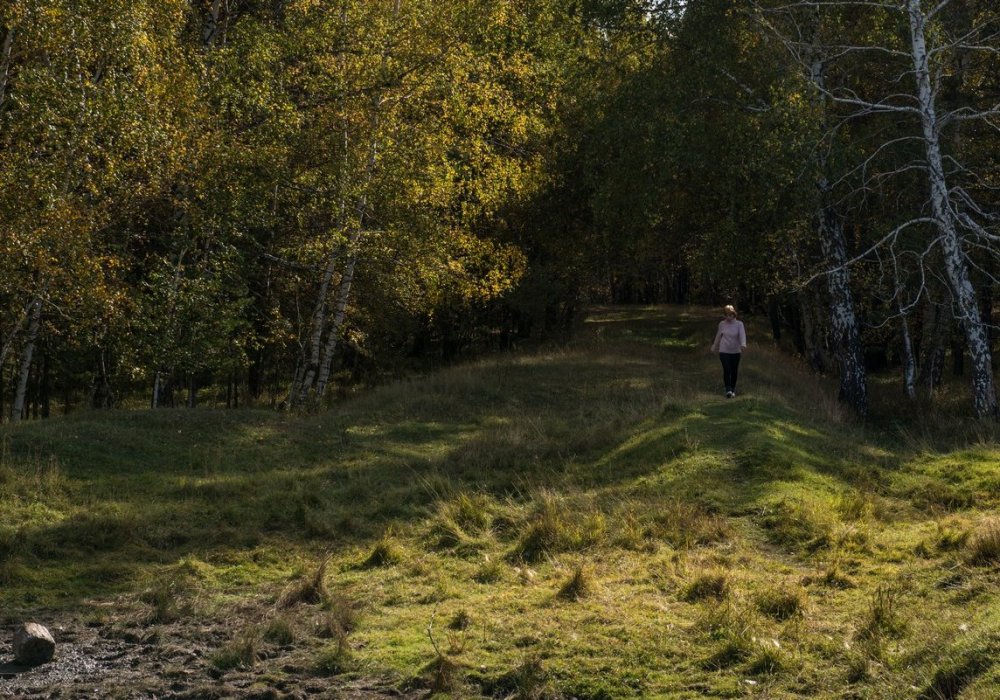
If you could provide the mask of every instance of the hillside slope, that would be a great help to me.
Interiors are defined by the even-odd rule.
[[[441,694],[457,697],[722,697],[995,698],[999,682],[1000,452],[987,425],[938,445],[855,425],[842,414],[825,385],[752,333],[736,400],[721,397],[718,360],[707,351],[716,318],[703,308],[595,308],[577,339],[562,348],[496,357],[385,387],[311,417],[256,411],[175,410],[91,413],[3,428],[0,482],[0,608],[8,625],[29,617],[52,626],[64,643],[55,663],[26,673],[5,667],[0,696],[56,697],[56,680],[74,697],[363,697]]]

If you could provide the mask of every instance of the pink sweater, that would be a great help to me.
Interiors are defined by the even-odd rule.
[[[735,319],[724,319],[719,324],[716,336],[711,347],[713,352],[728,353],[741,353],[747,347],[745,328],[743,322]]]

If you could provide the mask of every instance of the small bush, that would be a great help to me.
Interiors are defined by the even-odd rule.
[[[648,532],[650,538],[666,542],[675,548],[684,549],[726,540],[730,535],[730,527],[724,518],[710,512],[698,504],[686,501],[672,500],[660,507]]]
[[[835,523],[829,513],[812,503],[802,500],[791,501],[783,500],[776,504],[762,519],[761,524],[766,529],[771,540],[777,544],[804,549],[811,552],[828,546],[832,543]]]
[[[775,640],[770,642],[758,642],[754,651],[747,670],[752,674],[758,675],[765,674],[774,674],[781,670],[786,664],[785,656]]]
[[[915,506],[922,509],[957,511],[973,507],[976,502],[975,494],[969,491],[948,483],[940,478],[928,480],[911,491],[909,495]]]
[[[320,636],[335,639],[345,638],[357,628],[358,620],[358,604],[342,593],[331,593],[327,598],[325,605],[326,611],[318,631]]]
[[[544,491],[538,500],[535,512],[526,524],[518,541],[510,555],[511,559],[530,563],[540,561],[554,552],[578,548],[578,532],[570,521],[567,513],[554,495]]]
[[[486,496],[479,494],[470,494],[463,492],[458,495],[446,508],[447,513],[454,522],[466,531],[476,533],[481,532],[488,528],[491,520],[490,501]]]
[[[866,520],[874,517],[876,512],[875,503],[871,495],[860,491],[852,490],[840,496],[836,504],[836,510],[844,520],[851,521],[857,521]]]
[[[843,590],[855,588],[857,583],[842,571],[837,563],[833,563],[826,568],[820,576],[806,576],[803,580],[803,585],[808,585],[816,583],[829,587]]]
[[[472,624],[472,617],[468,611],[464,609],[461,609],[455,614],[448,625],[449,629],[459,631],[466,631]]]
[[[191,614],[192,610],[188,597],[190,593],[188,583],[180,577],[168,577],[142,592],[139,597],[140,601],[150,606],[145,622],[149,624],[162,624],[174,622]]]
[[[1000,632],[992,632],[963,641],[956,647],[948,649],[939,659],[937,667],[927,688],[918,696],[920,700],[956,700],[961,697],[964,689],[993,667],[1000,652]]]
[[[507,698],[519,700],[540,700],[551,696],[547,675],[541,661],[535,655],[527,658],[519,665],[490,683],[485,684],[484,691],[492,697]]]
[[[319,675],[331,676],[347,672],[350,668],[352,657],[346,638],[342,638],[324,646],[316,655],[314,659],[314,669]]]
[[[449,655],[438,653],[434,659],[424,669],[424,680],[428,687],[432,696],[436,694],[454,694],[460,697],[463,695],[464,685],[462,674],[463,670],[463,665]]]
[[[435,522],[431,528],[430,535],[433,549],[450,550],[457,554],[468,554],[479,550],[485,545],[482,541],[468,534],[458,523],[451,519],[442,517]]]

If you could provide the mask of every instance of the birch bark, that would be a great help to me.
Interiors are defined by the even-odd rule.
[[[840,370],[839,400],[846,402],[858,416],[867,417],[869,409],[866,374],[861,347],[859,325],[855,310],[842,220],[832,204],[832,188],[827,177],[828,166],[824,152],[817,151],[818,186],[820,193],[819,210],[817,214],[819,239],[825,262],[829,301],[829,318],[833,334],[834,350]],[[810,79],[817,89],[824,129],[826,124],[824,63],[817,53],[812,59],[810,67]]]
[[[43,303],[42,295],[38,295],[32,302],[29,321],[22,355],[17,387],[11,411],[11,422],[18,422],[23,417],[28,381],[32,364],[34,350],[39,330]]]
[[[326,315],[329,293],[329,288],[332,282],[340,255],[339,247],[331,252],[321,282],[311,322],[311,331],[309,344],[308,357],[297,374],[291,398],[293,407],[305,405],[308,399],[309,392],[313,385],[319,366],[321,358],[322,337],[326,322]]]
[[[956,222],[956,214],[951,205],[940,143],[940,124],[937,116],[934,90],[932,85],[926,36],[926,17],[919,0],[906,0],[906,9],[909,17],[911,50],[930,191],[930,203],[937,226],[946,275],[957,313],[957,320],[962,324],[972,360],[973,372],[972,387],[974,411],[978,417],[1000,417],[1000,411],[995,390],[991,353],[985,329],[980,316],[975,291],[971,282],[966,255]]]

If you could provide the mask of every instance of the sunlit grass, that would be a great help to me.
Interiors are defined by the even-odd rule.
[[[950,442],[925,418],[908,428],[861,426],[848,419],[830,386],[766,343],[753,324],[736,401],[719,396],[719,361],[707,351],[715,319],[702,309],[597,309],[575,341],[564,347],[490,358],[376,389],[311,417],[255,411],[170,410],[82,414],[3,428],[0,475],[0,605],[10,613],[53,606],[76,610],[110,599],[143,624],[249,614],[210,660],[218,672],[263,665],[267,646],[285,645],[319,675],[356,674],[394,678],[407,687],[449,687],[452,694],[535,697],[657,697],[738,696],[766,688],[770,697],[893,697],[982,692],[996,676],[997,619],[982,612],[996,607],[1000,454],[987,428],[954,432]]]

